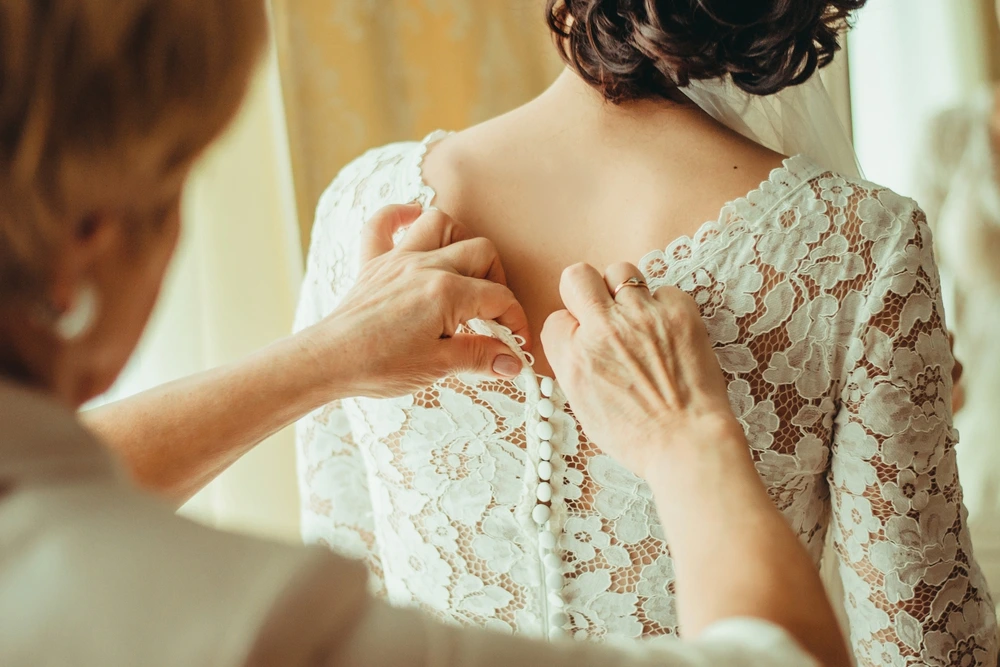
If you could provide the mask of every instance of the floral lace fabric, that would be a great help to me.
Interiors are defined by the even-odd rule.
[[[726,205],[717,220],[645,257],[640,265],[653,288],[672,284],[694,295],[728,379],[731,403],[746,431],[756,466],[772,498],[819,564],[827,531],[832,531],[857,660],[861,665],[995,665],[996,621],[988,590],[972,553],[956,468],[950,401],[952,364],[928,226],[916,204],[874,184],[848,180],[795,156],[749,196]],[[649,638],[677,633],[672,559],[647,486],[587,441],[556,383],[527,370],[510,383],[469,376],[453,376],[415,395],[393,400],[348,399],[314,412],[297,427],[304,539],[368,560],[378,590],[396,604],[417,606],[447,621],[539,636],[569,636],[598,640]],[[435,193],[422,181],[421,160],[438,133],[421,143],[394,144],[370,152],[343,170],[320,201],[297,326],[306,327],[333,311],[356,275],[359,233],[366,220],[381,206],[418,200],[429,205]],[[509,334],[493,324],[472,322],[472,328],[508,339]],[[552,498],[543,500],[538,479],[547,480]]]

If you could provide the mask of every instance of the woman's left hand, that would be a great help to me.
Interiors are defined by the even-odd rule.
[[[588,438],[640,477],[649,478],[665,458],[677,457],[679,449],[710,441],[745,448],[745,436],[729,405],[726,383],[697,306],[688,294],[674,288],[663,288],[651,295],[639,270],[629,263],[611,266],[604,277],[589,265],[579,264],[565,269],[560,287],[566,309],[549,316],[541,338],[551,364]],[[642,284],[621,287],[632,278]]]

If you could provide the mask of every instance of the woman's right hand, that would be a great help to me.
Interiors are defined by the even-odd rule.
[[[530,351],[531,339],[524,310],[508,287],[497,250],[489,240],[476,237],[465,227],[437,209],[423,210],[419,204],[383,208],[366,224],[361,242],[361,271],[356,283],[331,315],[297,335],[306,344],[318,372],[314,374],[327,402],[346,396],[393,397],[418,391],[455,372],[467,372],[508,379],[518,375],[523,363],[503,342],[487,336],[455,333],[459,326],[472,319],[495,320],[526,341],[524,349]],[[406,234],[398,244],[393,241],[395,233],[406,227]]]
[[[559,289],[567,310],[556,312],[547,320],[541,336],[546,353],[575,414],[589,438],[639,476],[648,479],[666,456],[676,456],[677,449],[707,443],[731,443],[745,449],[745,436],[729,405],[725,380],[694,299],[676,288],[664,287],[652,295],[645,286],[626,287],[614,298],[615,287],[632,278],[643,279],[637,267],[627,263],[610,267],[604,277],[588,264],[577,264],[564,271]]]

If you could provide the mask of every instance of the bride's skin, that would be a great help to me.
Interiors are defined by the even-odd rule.
[[[635,262],[651,250],[662,249],[678,237],[693,234],[704,222],[717,219],[722,205],[757,188],[784,158],[720,125],[697,107],[660,100],[636,101],[614,106],[568,69],[544,94],[519,109],[448,138],[432,148],[424,164],[425,181],[439,192],[436,205],[495,243],[505,264],[510,286],[526,310],[531,327],[537,332],[549,314],[561,308],[557,286],[562,270],[578,261],[601,267],[626,259]],[[552,375],[544,350],[535,349],[536,372]]]

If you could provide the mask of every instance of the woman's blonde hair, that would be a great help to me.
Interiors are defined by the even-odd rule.
[[[50,273],[49,258],[73,230],[71,225],[96,212],[113,212],[130,220],[129,232],[138,241],[155,230],[164,210],[179,193],[192,160],[223,130],[238,109],[254,67],[266,41],[266,16],[262,0],[0,0],[0,301],[44,288]]]

